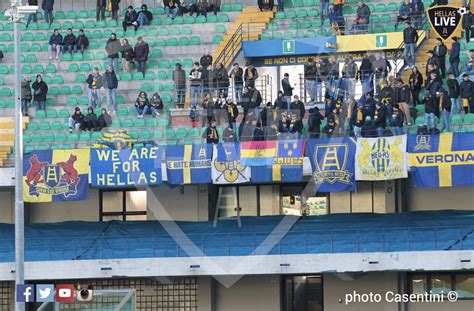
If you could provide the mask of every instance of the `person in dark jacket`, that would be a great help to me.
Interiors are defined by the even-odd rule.
[[[396,30],[400,22],[410,21],[412,18],[416,10],[415,5],[409,0],[405,0],[401,5],[399,9],[399,14],[397,18],[397,22],[395,25]]]
[[[88,84],[88,102],[90,107],[96,108],[97,106],[101,107],[101,97],[100,90],[103,86],[103,78],[100,74],[98,70],[98,68],[94,68],[92,72],[88,77],[85,82]]]
[[[86,131],[92,131],[92,130],[96,131],[97,129],[97,125],[98,119],[96,114],[95,113],[93,108],[92,107],[88,107],[88,113],[83,119],[83,127],[82,129]]]
[[[133,26],[135,31],[136,32],[139,26],[139,24],[137,20],[138,19],[138,15],[136,11],[134,10],[133,6],[128,6],[127,12],[126,12],[124,17],[124,21],[122,22],[123,30],[126,31],[128,26]]]
[[[134,58],[137,63],[137,71],[143,73],[141,74],[145,75],[146,63],[148,59],[149,51],[150,51],[148,43],[144,41],[142,37],[141,36],[137,38],[137,42],[134,49]]]
[[[419,98],[419,94],[423,84],[423,78],[421,74],[416,66],[415,66],[413,67],[412,68],[412,73],[410,74],[409,81],[409,85],[411,92],[413,100],[414,105],[416,105],[420,104]]]
[[[415,52],[416,50],[416,44],[418,40],[419,37],[417,31],[411,26],[411,22],[406,20],[405,24],[405,28],[403,32],[403,40],[405,45],[404,50],[404,64],[402,68],[402,69],[408,66],[415,66],[416,58]]]
[[[430,79],[428,83],[425,87],[425,90],[431,94],[433,96],[435,96],[437,91],[442,87],[442,85],[441,81],[437,78],[437,74],[434,72],[433,71],[430,75]]]
[[[303,120],[303,119],[305,115],[305,108],[304,103],[300,101],[299,97],[297,95],[293,95],[293,100],[290,105],[290,113],[295,113],[297,116],[299,120]]]
[[[196,128],[198,127],[199,119],[199,114],[196,108],[197,107],[191,107],[189,116],[191,121],[191,126],[192,128]]]
[[[253,114],[256,120],[258,120],[260,116],[260,106],[263,100],[260,91],[253,87],[248,87],[247,98],[248,98],[248,102],[247,106],[249,111],[253,111]]]
[[[392,133],[394,136],[403,134],[403,125],[405,117],[404,117],[403,113],[400,109],[400,108],[397,102],[393,106],[392,112],[389,118],[390,129]]]
[[[437,101],[436,98],[440,92],[438,92],[440,91],[436,92],[435,96],[433,96],[429,93],[426,94],[424,98],[425,112],[424,119],[425,117],[425,125],[426,125],[429,132],[433,129],[435,128],[435,117]]]
[[[31,85],[30,84],[31,82],[28,76],[24,76],[23,80],[21,82],[21,104],[23,116],[28,116],[28,108],[30,104],[32,97]]]
[[[97,130],[100,131],[104,128],[105,128],[111,125],[112,123],[112,119],[105,108],[102,108],[101,110],[101,114],[98,118],[97,126]]]
[[[368,55],[365,55],[362,60],[359,70],[360,79],[362,86],[362,94],[366,94],[373,91],[373,67],[372,63],[373,59],[371,59],[372,57]]]
[[[452,72],[451,71],[448,75],[448,79],[447,84],[449,93],[448,93],[451,103],[451,113],[454,114],[460,113],[459,97],[460,95],[460,86],[457,80]]]
[[[274,6],[274,0],[257,0],[257,2],[259,9],[261,12],[266,11],[272,11]]]
[[[441,77],[444,79],[446,76],[446,63],[445,61],[447,53],[447,48],[444,44],[442,39],[440,38],[436,38],[437,42],[437,44],[435,47],[433,52],[435,57],[437,58],[438,67],[440,68],[441,72]]]
[[[262,125],[265,130],[272,124],[274,124],[277,119],[278,119],[276,111],[273,106],[271,102],[267,102],[266,106],[263,108],[260,114],[260,118],[261,122]]]
[[[118,61],[119,53],[122,49],[122,44],[121,46],[120,40],[118,40],[115,33],[112,33],[106,44],[106,45],[105,49],[108,55],[108,60],[110,65],[115,70],[113,71],[118,71]]]
[[[409,105],[411,101],[411,92],[409,88],[403,81],[400,77],[397,82],[398,90],[397,103],[398,103],[406,118],[406,121],[407,125],[411,125],[410,105],[409,107]]]
[[[68,27],[66,35],[63,39],[62,46],[61,44],[62,53],[65,54],[68,50],[72,56],[75,49],[76,36],[72,33],[72,29]]]
[[[452,44],[451,49],[449,53],[450,70],[453,72],[455,77],[458,77],[460,73],[459,71],[460,53],[460,45],[457,37],[452,37],[451,40],[452,40]]]
[[[210,51],[208,49],[205,54],[200,58],[200,62],[199,63],[202,67],[206,68],[211,65],[213,64],[213,58]]]
[[[231,98],[227,98],[226,103],[224,108],[226,111],[227,119],[228,123],[228,127],[237,131],[236,121],[239,114],[239,111],[237,105],[233,102]]]
[[[59,56],[61,48],[61,46],[63,43],[63,38],[58,29],[54,29],[54,31],[49,40],[48,50],[49,54],[49,59],[52,60],[53,58],[53,51],[56,51],[56,60],[59,60]]]
[[[27,29],[29,25],[32,21],[35,23],[37,22],[37,12],[29,14],[26,26]],[[31,6],[38,6],[38,0],[28,0],[28,5]]]
[[[105,90],[106,88],[107,102],[107,111],[112,112],[115,114],[117,110],[117,103],[116,99],[118,84],[118,80],[116,75],[112,67],[113,66],[108,66],[107,70],[103,77],[104,84]]]
[[[465,114],[474,112],[474,102],[473,98],[474,92],[474,82],[472,82],[467,74],[463,74],[463,80],[460,85],[460,97],[462,102],[462,106]]]
[[[79,30],[79,34],[77,37],[75,41],[75,45],[74,49],[76,53],[77,52],[80,51],[83,55],[85,50],[88,47],[89,43],[87,36],[85,36],[83,28]]]
[[[353,60],[352,56],[348,56],[345,60],[344,65],[342,69],[342,73],[344,78],[343,80],[347,83],[346,84],[343,88],[345,89],[345,99],[347,100],[350,98],[355,98],[355,91],[356,83],[358,75],[358,68],[357,64]]]
[[[224,66],[220,63],[216,63],[216,69],[214,73],[214,78],[216,82],[216,90],[218,94],[219,94],[223,93],[226,99],[228,96],[228,91],[230,84],[228,73]]]
[[[309,95],[310,97],[310,101],[313,102],[316,100],[316,80],[317,72],[318,70],[317,65],[312,57],[311,57],[307,59],[309,60],[308,61],[304,66],[304,75],[306,91]]]
[[[121,54],[122,58],[122,68],[123,72],[130,72],[130,66],[134,59],[134,50],[132,46],[129,43],[128,39],[123,38],[122,41],[120,49]]]
[[[229,127],[227,127],[223,130],[222,137],[222,141],[226,143],[235,142],[236,142],[236,137],[235,130]]]
[[[79,107],[75,107],[74,113],[70,116],[68,120],[69,126],[69,131],[71,134],[74,128],[78,133],[83,127],[84,116],[82,113],[80,108]]]
[[[445,131],[449,132],[450,130],[450,126],[451,106],[451,102],[448,95],[447,96],[446,92],[442,91],[437,93],[437,98],[439,113],[439,118],[440,116],[442,126],[441,131]]]
[[[238,63],[234,63],[231,71],[228,77],[233,79],[234,86],[235,96],[237,103],[240,103],[242,99],[243,83],[243,70],[239,65]]]
[[[163,102],[158,92],[155,92],[150,100],[150,106],[151,112],[153,117],[158,117],[162,112],[164,108]]]
[[[204,132],[202,136],[202,137],[206,139],[206,143],[209,144],[218,144],[219,142],[219,135],[216,126],[216,120],[213,118],[210,123],[206,130]]]
[[[470,10],[469,6],[466,6],[467,12],[462,18],[462,29],[464,30],[465,34],[466,42],[468,43],[470,42],[470,38],[474,35],[474,15]]]
[[[33,99],[37,106],[37,110],[45,110],[45,106],[47,91],[48,93],[48,88],[47,84],[43,81],[42,76],[38,74],[35,81],[32,85],[33,93]]]
[[[385,107],[379,103],[376,103],[376,107],[373,120],[374,120],[376,131],[378,137],[383,137],[386,126],[387,112]]]
[[[244,78],[245,86],[248,86],[255,87],[255,82],[258,77],[258,73],[255,67],[253,67],[252,63],[248,61],[246,64],[246,67],[244,71]]]
[[[353,127],[354,137],[358,138],[362,137],[362,127],[364,123],[364,111],[362,103],[358,103],[354,108],[354,109],[351,115],[351,123]]]
[[[167,17],[170,17],[170,13],[171,15],[172,21],[178,15],[179,11],[179,7],[180,3],[179,0],[164,0],[163,3]]]
[[[107,0],[96,0],[96,21],[103,20],[105,20],[105,13],[107,5]]]
[[[150,103],[147,96],[147,93],[143,91],[141,91],[135,102],[135,106],[137,113],[137,117],[139,118],[143,118],[145,114],[147,114],[150,108]]]
[[[43,8],[45,21],[51,25],[53,21],[53,14],[54,4],[54,0],[42,0],[42,4],[41,8]]]
[[[439,75],[439,73],[438,60],[433,51],[431,50],[430,50],[426,53],[428,54],[428,58],[426,63],[425,74],[427,78],[426,80],[426,84],[428,84],[431,78],[431,73],[436,73],[438,79]]]
[[[332,110],[327,117],[327,123],[325,127],[323,129],[323,133],[326,133],[328,138],[331,138],[334,134],[338,132],[339,124],[339,116],[336,110],[337,109]]]
[[[293,88],[290,83],[289,78],[289,74],[285,72],[284,77],[281,81],[281,85],[284,97],[289,105],[291,104],[293,93]]]
[[[178,108],[184,108],[185,103],[186,89],[186,74],[184,70],[182,68],[181,64],[177,63],[176,62],[172,78],[173,79],[176,95],[176,104]]]
[[[116,21],[118,21],[118,16],[119,4],[121,0],[109,0],[109,8],[111,9],[112,13],[111,12],[112,18]]]
[[[255,128],[253,132],[252,141],[265,141],[265,136],[262,124],[260,123],[262,122],[257,122]]]
[[[448,0],[433,0],[433,1],[430,5],[429,7],[433,7],[442,5],[446,5],[448,4]]]
[[[361,133],[362,137],[367,138],[377,137],[377,135],[376,126],[374,120],[369,116],[368,115],[365,119],[363,126],[362,124],[362,129]]]
[[[153,19],[153,15],[148,9],[146,4],[142,4],[141,9],[141,10],[138,14],[137,21],[140,26],[149,25]]]
[[[254,115],[253,110],[251,110],[245,115],[241,122],[239,126],[239,133],[240,141],[251,141],[253,134],[253,132],[257,122],[257,120]]]
[[[324,117],[320,112],[318,107],[314,107],[309,110],[310,116],[309,114],[308,123],[308,132],[311,139],[318,139],[320,136],[320,130],[321,124],[324,119]]]
[[[284,97],[282,91],[279,91],[277,97],[276,101],[275,99],[274,106],[276,110],[277,108],[277,113],[280,114],[285,111],[285,112],[287,111],[289,106],[288,103]]]
[[[199,102],[202,90],[202,68],[200,67],[198,62],[195,62],[193,68],[190,72],[189,77],[190,85],[191,107],[197,107],[198,103]]]

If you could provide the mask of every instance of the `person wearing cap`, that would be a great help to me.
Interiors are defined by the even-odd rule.
[[[238,63],[234,63],[231,71],[229,74],[229,78],[233,78],[234,86],[235,98],[237,102],[238,104],[242,101],[243,81],[243,70],[239,65]]]
[[[186,89],[186,75],[180,63],[176,63],[175,66],[172,77],[176,94],[176,104],[178,108],[184,108],[185,103]]]
[[[74,113],[70,116],[68,120],[69,126],[69,131],[71,134],[74,128],[78,133],[81,129],[82,129],[83,125],[84,116],[81,111],[80,107],[75,107]]]
[[[153,14],[147,9],[147,5],[142,3],[141,10],[138,14],[137,21],[140,26],[149,25],[153,19]]]
[[[395,103],[392,108],[392,112],[389,118],[389,122],[390,128],[391,131],[394,136],[403,134],[403,125],[405,117],[404,117],[403,113],[400,109],[398,103]]]
[[[463,80],[460,85],[460,97],[462,102],[462,106],[465,114],[474,112],[474,103],[473,99],[474,89],[474,82],[469,79],[469,75],[465,73],[464,75],[463,73]]]
[[[132,5],[128,6],[127,11],[125,14],[123,23],[122,24],[124,32],[127,30],[127,27],[132,26],[134,27],[135,33],[137,30],[139,25],[137,20],[138,16],[137,12],[134,9]]]
[[[141,74],[145,75],[146,63],[148,59],[149,51],[149,47],[148,43],[144,41],[142,37],[141,36],[137,38],[137,42],[134,48],[134,58],[137,63],[137,71],[143,73]]]
[[[403,32],[403,41],[405,45],[404,50],[404,64],[403,68],[411,66],[415,66],[416,58],[415,52],[416,50],[416,45],[419,38],[417,31],[411,26],[411,22],[406,20],[405,24],[405,28]]]
[[[450,71],[455,75],[453,76],[458,77],[460,73],[459,72],[460,52],[460,45],[457,37],[453,37],[451,38],[452,42],[451,49],[449,53]]]

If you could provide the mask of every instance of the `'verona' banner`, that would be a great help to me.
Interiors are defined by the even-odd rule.
[[[449,39],[453,34],[458,26],[460,25],[462,16],[465,12],[465,8],[459,8],[447,5],[442,5],[427,9],[428,19],[432,27],[439,37],[445,40]]]

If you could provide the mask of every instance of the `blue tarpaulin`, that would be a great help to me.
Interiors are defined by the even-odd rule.
[[[215,228],[212,222],[161,222],[155,221],[123,222],[115,221],[98,223],[94,222],[69,222],[25,225],[26,261],[105,259],[168,257],[183,257],[203,255],[212,256],[239,256],[254,255],[255,250],[270,234],[285,216],[268,216],[266,217],[242,217],[242,227],[238,228],[237,221],[220,221]],[[295,218],[295,222],[282,240],[278,241],[268,254],[312,254],[366,252],[388,252],[474,250],[474,212],[446,210],[433,212],[416,212],[392,214],[355,213]],[[0,262],[14,262],[14,226],[9,224],[0,224]],[[179,232],[173,237],[167,232],[177,232],[177,228],[181,229],[187,239]],[[195,244],[194,252],[190,250],[191,241]]]

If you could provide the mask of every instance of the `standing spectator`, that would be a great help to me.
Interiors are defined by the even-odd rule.
[[[228,127],[234,130],[236,135],[237,128],[236,123],[239,112],[237,105],[231,100],[233,99],[228,98],[225,106],[228,124]]]
[[[464,62],[463,63],[463,67],[462,65],[463,71],[464,73],[468,74],[470,80],[473,81],[474,79],[474,50],[470,49],[472,50],[469,50],[469,55],[468,59]]]
[[[260,92],[254,87],[248,87],[248,90],[247,95],[249,100],[248,105],[248,109],[253,111],[253,114],[256,120],[258,120],[260,116],[260,106],[263,100]]]
[[[195,10],[197,14],[197,16],[202,15],[207,18],[208,6],[207,0],[196,0],[196,4],[195,8],[196,8]]]
[[[201,66],[202,72],[202,93],[205,94],[210,94],[212,93],[215,86],[214,83],[214,66],[210,64],[207,68]]]
[[[323,128],[323,132],[326,133],[328,138],[331,138],[335,131],[336,133],[339,126],[339,117],[335,108],[333,111],[331,111],[327,117],[327,123],[325,127]]]
[[[323,98],[322,84],[324,84],[325,88],[325,94],[328,94],[330,87],[331,63],[330,65],[328,58],[322,58],[318,70],[318,77],[321,82],[320,84],[319,91],[317,87],[317,93],[316,100],[321,103],[324,99]]]
[[[355,93],[356,81],[358,74],[358,69],[357,65],[353,60],[352,56],[348,56],[345,61],[342,71],[346,81],[347,81],[346,92],[346,100],[350,98],[355,98]]]
[[[110,115],[108,113],[105,107],[101,109],[101,114],[98,118],[97,126],[97,130],[100,131],[104,128],[110,126],[112,123],[112,119]]]
[[[205,94],[202,101],[201,106],[203,112],[201,120],[201,127],[204,127],[205,125],[209,125],[214,118],[214,114],[215,106],[211,99],[209,94]]]
[[[328,17],[329,11],[329,0],[321,0],[320,6],[321,22],[324,24],[325,19]]]
[[[243,81],[243,70],[239,65],[238,63],[234,63],[231,71],[229,75],[229,77],[233,79],[234,84],[235,98],[238,104],[242,101]]]
[[[94,68],[92,72],[88,77],[86,81],[88,85],[88,102],[90,107],[96,108],[97,106],[101,107],[101,97],[100,90],[103,86],[103,79],[98,70],[98,68]]]
[[[358,18],[356,19],[358,20],[361,27],[361,30],[367,31],[367,28],[370,21],[370,17],[371,13],[370,8],[362,1],[364,0],[359,0],[358,4],[357,13]]]
[[[137,113],[137,117],[139,118],[143,118],[145,114],[147,114],[150,108],[150,103],[147,96],[147,93],[143,91],[141,91],[135,102],[135,106]]]
[[[459,72],[460,52],[460,45],[457,37],[452,37],[451,40],[452,40],[452,44],[451,49],[449,55],[450,69],[453,73],[455,77],[458,77],[460,73]]]
[[[196,111],[196,107],[191,107],[190,111],[190,115],[191,124],[192,128],[196,128],[198,127],[198,123],[199,115],[197,109]]]
[[[118,84],[118,80],[112,66],[109,65],[103,79],[104,83],[104,86],[106,90],[107,102],[107,110],[115,114],[117,110],[117,103],[116,99]]]
[[[149,25],[153,19],[153,14],[147,9],[147,5],[142,3],[141,10],[138,14],[137,21],[140,26]]]
[[[320,130],[321,124],[324,119],[323,115],[320,112],[318,107],[314,107],[309,110],[310,116],[309,114],[308,123],[308,132],[311,139],[318,139],[320,136]]]
[[[291,117],[288,128],[289,136],[290,139],[299,139],[303,128],[302,119],[298,117],[296,113],[291,113]]]
[[[276,111],[277,109],[278,114],[281,114],[284,110],[285,112],[287,111],[289,107],[288,102],[284,97],[284,95],[282,91],[278,91],[277,99],[275,100],[274,104]]]
[[[226,127],[223,131],[222,137],[222,141],[226,143],[235,142],[236,142],[236,138],[234,131],[235,130],[229,127]]]
[[[122,68],[123,72],[130,72],[130,65],[133,60],[135,55],[132,47],[129,43],[128,39],[123,38],[122,41],[120,50],[122,58]]]
[[[258,77],[258,73],[256,69],[256,67],[255,69],[250,61],[247,61],[246,65],[246,69],[244,71],[244,76],[245,86],[255,87],[255,82]]]
[[[133,6],[128,6],[127,12],[125,13],[124,20],[122,24],[124,32],[127,30],[127,27],[132,26],[134,27],[135,33],[137,30],[139,25],[137,19],[138,19],[138,15],[136,11],[134,10]]]
[[[385,132],[387,115],[386,109],[381,103],[377,102],[376,104],[376,108],[374,114],[374,121],[377,134],[378,137],[383,137]]]
[[[88,109],[88,113],[83,119],[83,129],[86,131],[92,131],[92,130],[96,131],[97,129],[97,123],[98,119],[96,114],[95,113],[93,108],[89,106]]]
[[[228,96],[228,89],[230,84],[229,77],[227,71],[224,66],[220,63],[216,63],[216,70],[214,76],[215,81],[216,80],[217,84],[217,88],[216,90],[218,94],[223,93],[226,99]]]
[[[290,105],[290,113],[292,114],[296,114],[298,119],[301,120],[303,120],[305,115],[305,107],[303,103],[303,101],[302,103],[297,95],[293,95],[293,100]]]
[[[285,0],[277,0],[277,11],[279,12],[283,12],[284,10],[284,8]]]
[[[186,76],[185,72],[182,68],[181,64],[177,63],[176,62],[175,67],[175,68],[173,72],[173,77],[174,86],[176,94],[176,104],[177,108],[184,108],[185,103],[186,89]]]
[[[218,93],[218,97],[215,101],[215,106],[214,115],[217,120],[217,124],[221,125],[221,117],[223,117],[225,113],[223,110],[226,108],[226,99],[227,99],[224,93],[222,92],[220,93]]]
[[[338,6],[334,5],[329,8],[329,12],[328,17],[330,22],[335,36],[344,35],[345,31],[345,19],[342,13],[342,10],[337,10]]]
[[[43,81],[42,76],[38,74],[35,81],[32,85],[33,93],[33,99],[37,106],[37,110],[45,110],[45,106],[47,91],[48,93],[48,88],[47,84]]]
[[[23,116],[28,116],[28,108],[30,104],[32,97],[31,86],[30,84],[31,82],[28,76],[24,76],[24,77],[21,83],[21,105]]]
[[[427,127],[428,132],[431,132],[435,127],[435,118],[436,106],[437,102],[436,98],[440,92],[438,91],[435,96],[433,96],[429,93],[426,94],[424,99],[425,111],[425,124]]]
[[[210,0],[208,1],[209,5],[209,11],[213,11],[214,15],[217,15],[217,12],[220,11],[221,0]]]
[[[474,82],[472,82],[467,74],[463,74],[463,80],[460,85],[460,97],[462,101],[462,103],[463,109],[465,114],[474,112],[474,104],[473,100],[474,88]]]
[[[137,38],[137,42],[134,49],[134,58],[137,63],[137,71],[143,73],[141,74],[145,75],[146,63],[148,59],[149,51],[149,47],[148,43],[144,41],[142,37],[141,36]]]
[[[96,21],[103,20],[105,20],[105,12],[107,4],[107,0],[97,0],[96,7]]]
[[[32,20],[35,24],[37,21],[37,12],[29,14],[26,26],[27,29]],[[31,6],[38,6],[38,0],[28,0],[28,5]]]
[[[423,84],[423,78],[421,74],[416,66],[415,66],[413,67],[412,68],[412,73],[410,74],[409,81],[409,85],[411,92],[413,100],[413,104],[416,105],[420,104],[419,98],[419,94]]]
[[[308,61],[304,66],[304,75],[306,90],[310,97],[310,102],[315,102],[316,98],[316,86],[317,66],[312,57],[308,57]]]
[[[111,12],[112,18],[113,19],[116,21],[118,21],[118,18],[119,4],[121,0],[109,0],[109,7]]]
[[[400,108],[397,102],[393,106],[392,113],[389,119],[390,127],[393,136],[402,135],[403,133],[403,125],[405,117],[404,117],[403,113],[400,109]]]
[[[370,116],[366,116],[365,119],[365,121],[362,127],[362,131],[361,133],[363,138],[377,137],[376,126],[374,121],[372,117]]]
[[[444,90],[442,91],[437,93],[438,107],[439,107],[440,115],[442,125],[441,132],[445,131],[449,132],[450,130],[450,123],[451,107],[451,103],[448,96],[445,92]]]
[[[462,29],[464,29],[466,42],[468,43],[470,42],[470,38],[473,36],[474,32],[474,16],[470,10],[470,6],[466,6],[467,12],[462,18]]]
[[[108,55],[109,64],[113,69],[114,71],[118,71],[118,54],[122,47],[119,40],[116,38],[116,34],[112,33],[106,44],[106,45],[105,49]]]
[[[354,110],[351,115],[351,123],[353,126],[354,135],[357,139],[358,138],[362,137],[362,127],[364,123],[364,119],[363,106],[359,103],[354,108]]]
[[[430,81],[431,77],[431,73],[436,73],[437,77],[439,73],[438,66],[438,61],[436,56],[434,56],[434,52],[431,50],[430,49],[427,53],[428,55],[428,59],[426,63],[426,66],[425,73],[427,77],[426,83],[428,83]]]
[[[63,42],[63,38],[58,29],[54,29],[54,31],[49,40],[48,53],[49,51],[49,59],[52,60],[53,58],[53,51],[56,51],[56,60],[59,60],[59,56],[61,48],[61,46]]]
[[[257,0],[257,2],[259,9],[261,12],[266,11],[272,11],[274,6],[274,0]]]
[[[431,72],[430,75],[430,79],[426,86],[425,85],[425,90],[428,92],[434,97],[439,90],[442,86],[442,85],[441,81],[437,78],[437,73],[435,72]]]
[[[84,116],[82,113],[80,108],[79,107],[75,107],[74,113],[70,116],[68,121],[69,125],[69,131],[71,134],[74,128],[76,132],[79,132],[83,127]]]
[[[335,13],[340,13],[338,14],[342,15],[343,5],[344,7],[345,1],[346,0],[334,0],[333,5],[333,9]]]
[[[76,39],[75,44],[75,52],[76,52],[80,51],[83,55],[85,50],[88,47],[89,43],[89,41],[87,37],[85,36],[84,31],[85,30],[81,29],[79,30],[79,34]]]
[[[410,97],[410,91],[409,87],[405,84],[401,78],[399,78],[397,82],[398,89],[397,93],[397,101],[406,118],[406,121],[407,125],[411,125],[411,121],[410,108],[409,103],[411,102]]]
[[[397,28],[399,23],[402,22],[411,21],[411,19],[416,10],[414,4],[411,3],[411,0],[405,0],[401,5],[399,9],[399,14],[397,18],[397,23],[395,24],[396,30]]]
[[[401,68],[405,68],[407,66],[415,66],[416,58],[415,52],[416,50],[416,44],[418,40],[418,34],[416,30],[412,27],[410,21],[406,21],[405,24],[406,26],[403,32],[403,41],[405,45],[404,50],[404,66]]]
[[[448,75],[448,79],[447,84],[449,93],[449,97],[451,102],[451,110],[452,114],[455,114],[460,113],[459,97],[460,93],[460,86],[457,80],[452,72],[451,71]]]
[[[150,107],[152,114],[153,117],[159,117],[164,108],[163,102],[158,92],[155,92],[152,97],[150,101]]]
[[[447,52],[447,48],[444,44],[441,38],[436,38],[437,42],[437,44],[434,49],[434,55],[437,59],[437,64],[441,71],[441,77],[444,79],[446,76],[446,63],[445,61]]]
[[[283,92],[284,97],[288,104],[288,107],[291,103],[293,94],[293,86],[292,88],[289,79],[289,74],[285,72],[284,77],[281,82],[281,85]]]
[[[54,0],[42,0],[42,8],[44,12],[44,15],[45,21],[51,25],[53,21],[53,16]]]
[[[362,60],[359,71],[360,79],[362,86],[362,93],[365,94],[369,92],[373,92],[373,67],[372,63],[371,56],[367,55],[365,55]]]
[[[219,135],[216,126],[216,120],[214,119],[212,119],[209,125],[204,132],[202,136],[202,137],[206,139],[206,143],[209,144],[218,144],[219,142]]]
[[[382,82],[385,80],[391,67],[391,65],[389,70],[388,67],[389,63],[385,58],[384,59],[380,53],[376,53],[374,58],[372,62],[372,66],[375,85],[376,94],[379,94],[380,92]]]
[[[336,97],[335,92],[336,89],[338,84],[340,71],[339,67],[339,63],[332,57],[330,57],[329,60],[330,67],[329,82],[329,95],[332,97]]]
[[[72,29],[68,27],[66,35],[63,40],[61,48],[62,49],[62,53],[65,54],[68,50],[72,57],[72,55],[75,49],[75,45],[76,39],[75,35],[72,33]]]
[[[170,13],[173,21],[179,12],[179,0],[164,0],[163,2],[165,10],[167,17],[170,17]]]
[[[194,65],[193,69],[191,70],[189,75],[190,85],[191,107],[197,107],[198,104],[200,99],[199,98],[201,93],[202,81],[202,70],[200,67],[198,62],[195,62]]]

